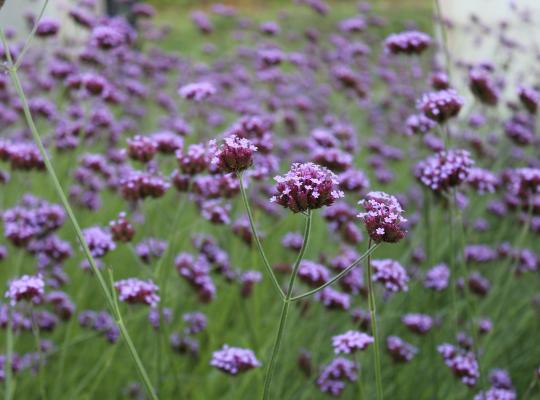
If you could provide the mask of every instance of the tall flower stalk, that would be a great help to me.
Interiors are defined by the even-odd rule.
[[[375,295],[373,287],[373,276],[371,260],[371,254],[369,254],[367,258],[367,276],[368,294],[368,298],[373,339],[374,339],[373,347],[375,372],[377,399],[383,399],[382,377],[380,357],[380,348],[379,343],[380,343],[377,331],[376,308]],[[368,251],[372,246],[372,240],[370,237],[368,247]]]
[[[304,256],[309,240],[312,222],[312,211],[308,209],[307,213],[304,233],[303,238],[303,243],[297,258],[293,266],[285,298],[283,302],[280,319],[276,336],[266,373],[263,392],[263,399],[269,399],[270,393],[270,386],[274,372],[278,354],[283,337],[292,296],[294,285],[298,272],[299,266]]]
[[[19,64],[15,64],[10,51],[3,29],[0,29],[0,38],[6,53],[8,73],[21,103],[26,121],[30,129],[33,138],[38,148],[45,165],[47,172],[53,183],[54,188],[62,203],[74,228],[77,237],[93,272],[97,278],[101,289],[114,316],[136,366],[138,372],[149,395],[153,400],[158,398],[146,370],[123,321],[119,307],[115,303],[115,295],[114,291],[110,290],[107,283],[100,270],[99,270],[86,242],[79,224],[63,190],[58,178],[57,174],[50,160],[39,133],[33,119],[25,93],[20,81],[17,70]],[[40,23],[37,20],[35,24]]]

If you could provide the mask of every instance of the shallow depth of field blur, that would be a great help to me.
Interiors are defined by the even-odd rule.
[[[51,1],[40,23],[59,28],[58,33],[39,28],[18,70],[38,132],[106,281],[136,278],[155,283],[160,300],[151,305],[120,301],[120,311],[159,399],[259,399],[283,306],[254,244],[236,176],[218,171],[211,160],[224,138],[234,134],[247,138],[259,148],[243,177],[263,247],[284,289],[302,242],[305,217],[269,200],[276,193],[274,176],[287,174],[293,162],[312,162],[332,169],[345,196],[329,206],[313,210],[313,230],[293,293],[299,295],[324,283],[367,250],[369,237],[360,214],[365,210],[359,202],[371,191],[395,195],[404,211],[406,235],[399,243],[381,243],[371,256],[374,267],[392,259],[405,269],[407,277],[387,276],[374,281],[383,388],[385,399],[483,399],[487,400],[540,399],[540,120],[536,111],[540,102],[540,7],[530,10],[520,2],[493,1],[502,18],[483,19],[490,2],[478,0],[475,14],[456,13],[447,0],[440,11],[431,0],[378,1],[318,0],[209,2],[156,0],[129,13],[132,26],[122,17],[106,19],[101,3],[93,0]],[[0,392],[13,399],[147,399],[144,387],[96,279],[90,269],[36,146],[9,74],[0,67],[0,278],[6,294],[13,281],[26,274],[44,279],[45,290],[32,301],[13,301],[7,294],[0,306]],[[352,330],[371,334],[365,261],[346,277],[314,296],[292,303],[270,389],[271,399],[376,399],[373,345],[353,354],[337,353],[332,338]],[[43,2],[6,0],[0,21],[16,61]],[[424,94],[455,88],[463,103],[458,113],[444,121],[427,106]],[[213,360],[224,345],[251,350],[256,360],[235,374],[218,368]],[[431,37],[425,51],[394,52],[385,40],[404,31],[422,31]],[[123,37],[121,46],[111,49],[99,48],[92,33],[100,26],[113,26]],[[13,331],[11,391],[5,391],[9,326]],[[134,228],[133,238],[110,236],[126,219]],[[208,84],[199,102],[186,94],[189,84]],[[0,43],[0,61],[7,63],[6,51]]]

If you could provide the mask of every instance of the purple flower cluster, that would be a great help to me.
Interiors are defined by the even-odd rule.
[[[5,293],[5,297],[10,299],[11,306],[19,302],[24,301],[29,301],[35,304],[40,304],[43,300],[45,285],[43,278],[40,275],[36,276],[23,275],[22,277],[14,279],[9,282],[9,286],[7,292]]]
[[[83,230],[83,236],[93,257],[97,258],[101,258],[105,256],[108,252],[114,250],[116,247],[116,245],[111,234],[107,231],[99,227],[91,227]]]
[[[371,239],[377,243],[382,242],[394,243],[399,241],[405,236],[406,232],[402,226],[407,220],[402,216],[403,210],[399,202],[395,197],[383,192],[369,192],[365,198],[359,202],[366,211],[357,215],[362,219],[365,225]]]
[[[115,282],[114,286],[118,292],[119,300],[131,304],[145,304],[155,308],[158,304],[161,298],[156,294],[159,289],[152,281],[145,281],[135,278],[130,278]]]
[[[334,350],[336,354],[343,353],[348,354],[356,352],[358,350],[362,350],[366,349],[368,345],[372,344],[374,340],[373,337],[366,334],[362,332],[356,331],[348,331],[343,334],[332,337],[332,343]]]
[[[200,300],[204,302],[209,302],[215,297],[216,289],[213,281],[210,275],[210,267],[209,263],[205,257],[200,257],[196,258],[192,255],[188,253],[180,253],[176,258],[175,265],[178,272],[197,292]]]
[[[459,149],[454,149],[446,151],[442,151],[422,161],[417,164],[415,173],[420,182],[435,192],[446,192],[451,188],[459,185],[467,180],[471,168],[474,163],[472,160],[468,151]]]
[[[253,153],[257,151],[257,147],[253,146],[248,139],[235,136],[231,136],[224,139],[224,143],[217,151],[212,161],[218,168],[220,170],[228,173],[233,172],[240,172],[250,167],[253,162]]]
[[[439,124],[443,124],[453,117],[456,117],[464,104],[463,98],[459,96],[455,90],[451,89],[444,90],[428,93],[423,95],[418,102],[418,109],[422,111],[424,115],[430,119],[439,123]]]
[[[115,343],[118,339],[120,335],[119,329],[111,315],[105,311],[98,312],[90,310],[85,310],[80,313],[78,317],[79,324],[83,327],[96,331],[105,336],[106,339],[111,343]]]
[[[344,196],[343,192],[338,189],[339,182],[336,175],[324,167],[312,163],[296,164],[292,165],[290,170],[283,176],[276,176],[275,179],[277,183],[275,188],[276,193],[270,200],[290,210],[295,213],[307,211],[331,205],[338,199]]]
[[[251,350],[224,345],[223,348],[213,353],[210,365],[230,375],[236,375],[261,366],[261,365]]]
[[[429,35],[422,32],[414,31],[407,31],[397,34],[392,34],[386,38],[384,43],[386,51],[393,54],[398,54],[415,55],[423,53],[431,44],[432,41]]]
[[[406,271],[398,261],[390,259],[372,260],[373,272],[373,281],[381,283],[384,287],[387,293],[393,293],[401,291],[407,291],[409,278]]]
[[[427,271],[424,281],[424,287],[438,291],[442,291],[448,287],[450,275],[450,271],[448,267],[444,264],[439,264]]]
[[[328,269],[324,266],[315,262],[307,260],[302,260],[299,267],[298,272],[298,278],[306,283],[311,286],[316,287],[320,286],[328,281],[330,274]]]
[[[437,349],[442,356],[446,365],[451,369],[455,376],[461,380],[466,386],[475,386],[479,376],[479,366],[473,353],[464,351],[450,344],[441,344]]]
[[[358,369],[355,363],[347,359],[341,357],[337,357],[331,362],[325,366],[317,379],[317,384],[322,392],[327,393],[333,396],[339,396],[345,388],[346,381],[353,382],[358,379]]]
[[[430,331],[433,325],[433,320],[430,316],[423,314],[405,314],[401,319],[404,325],[413,332],[420,334],[425,334]]]
[[[386,343],[387,351],[395,362],[401,363],[405,363],[411,361],[418,351],[415,347],[396,336],[388,336]]]

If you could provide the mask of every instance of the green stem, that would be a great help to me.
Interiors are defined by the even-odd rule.
[[[455,329],[457,334],[459,323],[459,313],[457,307],[457,295],[456,291],[457,281],[457,271],[455,267],[455,250],[454,227],[454,216],[455,196],[455,192],[451,190],[448,207],[449,228],[448,237],[449,235],[450,253],[450,263],[449,267],[453,278],[451,285],[452,305],[454,324]],[[462,277],[465,279],[467,277]]]
[[[358,352],[355,352],[354,357],[357,367],[357,378],[358,398],[359,400],[363,400],[365,397],[362,379],[361,370],[361,365]]]
[[[425,232],[425,237],[424,250],[425,252],[427,265],[430,267],[432,266],[432,258],[431,241],[432,237],[431,222],[431,194],[429,190],[424,190],[424,201],[423,208]]]
[[[290,301],[297,301],[315,294],[320,291],[338,281],[356,267],[367,257],[373,253],[381,244],[376,244],[370,247],[366,252],[351,264],[337,275],[327,282],[320,286],[312,290],[300,295],[291,298]]]
[[[282,289],[267,258],[259,238],[258,234],[256,230],[251,208],[248,200],[243,181],[243,174],[238,172],[237,176],[239,180],[241,195],[243,202],[247,212],[253,237],[260,255],[263,261],[264,266],[274,285],[279,293],[282,300],[286,299],[285,298],[285,294]]]
[[[6,386],[5,387],[5,392],[4,396],[5,400],[11,400],[13,395],[13,379],[12,368],[13,346],[13,335],[12,306],[8,302],[8,324],[6,334],[6,363],[4,369]]]
[[[371,254],[369,252],[367,262],[367,275],[368,295],[372,332],[374,340],[373,346],[375,369],[377,400],[383,400],[383,394],[381,370],[380,352],[379,345],[379,340],[377,332],[376,311],[376,305],[372,279],[373,273],[371,263]],[[372,241],[370,237],[368,248],[369,250],[372,246]]]
[[[85,240],[78,222],[63,190],[59,181],[55,170],[50,160],[34,122],[28,103],[27,99],[18,76],[4,33],[3,29],[0,29],[0,38],[5,49],[8,62],[8,68],[10,77],[21,102],[26,121],[31,131],[34,140],[38,148],[56,192],[59,197],[74,228],[77,237],[82,247],[84,253],[94,274],[97,278],[102,291],[110,308],[115,311],[114,303],[115,295],[110,291],[104,278],[97,266]],[[125,325],[121,331],[124,339],[127,343],[139,373],[143,379],[146,389],[152,399],[157,399],[157,396],[149,379],[146,371],[132,343],[131,339]],[[121,315],[117,315],[117,319],[121,319]],[[119,314],[119,308],[115,309]]]
[[[298,273],[299,266],[304,256],[309,240],[312,222],[312,211],[308,210],[303,239],[304,237],[303,243],[297,258],[293,266],[292,273],[290,277],[287,291],[285,299],[284,299],[277,333],[267,370],[264,383],[263,396],[263,400],[266,400],[270,398],[270,388],[273,375],[275,369],[275,365],[277,357],[282,340],[290,305],[295,281]]]
[[[41,342],[39,328],[36,323],[35,318],[33,307],[32,306],[31,313],[32,332],[35,339],[35,344],[37,349],[38,359],[38,377],[40,393],[42,399],[47,399],[45,388],[45,384],[44,371],[45,361],[43,357],[43,353],[41,349]]]

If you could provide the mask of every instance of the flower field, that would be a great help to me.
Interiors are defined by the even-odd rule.
[[[0,25],[0,271],[5,294],[0,304],[0,390],[5,399],[327,399],[417,399],[540,400],[540,118],[540,75],[537,63],[515,73],[509,63],[540,51],[514,39],[507,22],[492,27],[475,14],[464,24],[442,17],[439,5],[303,0],[257,6],[206,4],[196,11],[183,3],[164,8],[141,2],[122,9],[123,16],[101,16],[93,0],[71,2],[65,20],[47,14],[48,2],[35,2],[31,10],[21,10],[30,33]],[[479,48],[489,40],[497,43],[492,59],[476,62],[450,53],[446,37],[461,28]],[[525,27],[539,23],[528,10],[511,1],[505,8]]]

